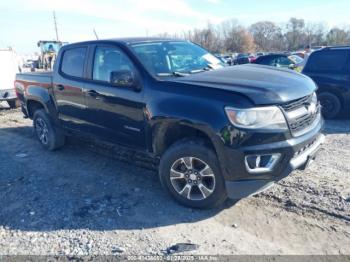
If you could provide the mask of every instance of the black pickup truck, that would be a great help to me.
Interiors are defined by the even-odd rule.
[[[142,150],[159,159],[159,176],[162,184],[176,200],[185,205],[199,208],[220,205],[227,197],[238,199],[260,192],[297,169],[304,169],[314,158],[325,137],[321,133],[323,121],[315,92],[316,86],[310,78],[292,71],[256,65],[247,65],[227,67],[213,55],[197,45],[186,41],[149,38],[134,38],[84,42],[64,46],[60,51],[52,73],[30,73],[17,75],[15,88],[25,116],[33,119],[35,132],[41,144],[50,151],[63,147],[66,136],[74,133],[86,135],[127,146],[136,150]]]

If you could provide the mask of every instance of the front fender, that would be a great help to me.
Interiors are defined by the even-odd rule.
[[[183,132],[183,130],[188,128],[194,131],[198,131],[207,138],[209,139],[216,153],[222,169],[224,170],[225,138],[222,132],[227,126],[229,123],[228,119],[224,110],[225,104],[216,101],[190,97],[185,99],[183,98],[176,99],[175,97],[170,97],[172,98],[162,100],[152,104],[148,110],[151,117],[149,120],[149,128],[148,135],[149,147],[155,155],[159,155],[156,149],[160,147],[162,152],[164,148],[163,142],[167,133],[169,128],[173,128],[177,132]],[[226,171],[222,173],[226,178]]]

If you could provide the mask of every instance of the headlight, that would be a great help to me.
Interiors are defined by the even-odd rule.
[[[229,107],[225,108],[226,113],[231,123],[236,126],[241,128],[252,129],[264,129],[268,131],[283,131],[288,129],[287,124],[285,118],[283,114],[279,108],[275,106],[270,106],[266,107],[263,107],[247,109],[240,109]]]
[[[316,106],[317,106],[318,102],[317,94],[315,92],[312,94],[311,103],[312,104]]]
[[[315,91],[312,95],[312,96],[309,108],[308,110],[313,114],[317,112],[318,110],[318,99],[316,94]]]

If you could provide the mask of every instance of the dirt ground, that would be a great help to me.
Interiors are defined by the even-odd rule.
[[[342,119],[327,122],[325,132],[328,138],[316,161],[304,172],[297,171],[264,193],[235,203],[228,201],[223,207],[213,210],[195,210],[183,207],[174,202],[161,187],[156,173],[152,168],[153,162],[146,157],[115,146],[91,144],[72,137],[61,151],[46,152],[34,138],[30,120],[23,119],[19,110],[9,110],[1,103],[0,108],[0,255],[59,255],[160,254],[171,245],[178,243],[195,243],[199,249],[182,253],[207,255],[244,254],[350,254],[350,121]]]

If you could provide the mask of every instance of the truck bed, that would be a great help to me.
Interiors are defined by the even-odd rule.
[[[35,90],[38,87],[45,89],[50,89],[52,86],[53,76],[53,72],[49,72],[45,71],[47,72],[35,72],[21,73],[16,75],[15,86],[16,93],[18,98],[21,102],[22,105],[26,103],[26,99],[25,96],[28,95],[28,88],[33,86]],[[24,110],[22,106],[22,111],[27,115]]]
[[[25,82],[30,82],[44,84],[51,84],[52,82],[53,71],[46,71],[44,72],[39,72],[21,73],[16,75],[16,81]]]

